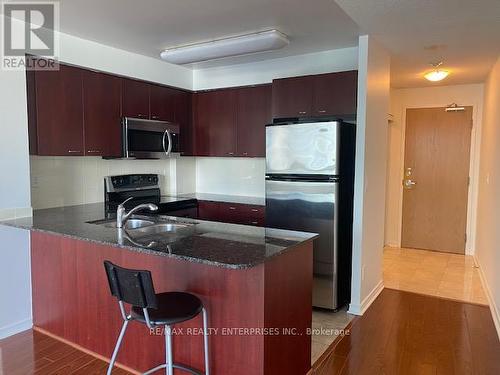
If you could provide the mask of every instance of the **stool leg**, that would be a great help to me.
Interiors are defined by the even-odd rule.
[[[209,357],[208,328],[208,321],[207,312],[205,308],[202,309],[203,321],[203,329],[204,349],[205,371],[205,375],[209,375],[210,373]]]
[[[173,375],[173,363],[172,346],[171,327],[167,325],[165,327],[165,341],[166,359],[167,363],[166,364],[166,375]]]
[[[110,363],[107,371],[107,375],[111,375],[112,370],[115,362],[126,330],[129,322],[129,320],[124,320],[118,339],[114,349]]]

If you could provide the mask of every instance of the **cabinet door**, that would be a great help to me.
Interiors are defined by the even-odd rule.
[[[36,71],[35,75],[36,97],[36,119],[38,155],[55,156],[79,156],[84,155],[82,87],[82,70],[78,68],[59,64],[59,71]]]
[[[357,71],[348,71],[342,72],[318,75],[314,77],[314,88],[313,92],[314,97],[313,114],[315,116],[349,115],[356,114],[357,102]]]
[[[237,125],[237,155],[247,157],[265,157],[265,125],[271,122],[271,98],[272,92],[271,85],[265,85],[261,86],[242,88],[238,90]]]
[[[120,103],[121,97],[121,79],[113,75],[90,71],[84,71],[83,76],[84,125],[85,133],[85,155],[94,156],[120,157],[122,153],[121,140],[122,135],[121,128]]]
[[[149,119],[149,86],[151,86],[147,83],[131,79],[123,79],[122,84],[122,116],[129,117]]]
[[[217,202],[205,201],[198,201],[198,218],[201,220],[215,221],[219,221],[220,217],[219,203]]]
[[[234,156],[236,152],[236,119],[237,90],[233,89],[224,89],[214,91],[195,93],[194,106],[195,153],[199,156]]]
[[[192,122],[192,94],[193,93],[181,90],[176,90],[174,98],[174,120],[180,127],[180,153],[184,156],[189,156],[193,155],[194,144]]]
[[[157,85],[150,85],[150,118],[153,120],[159,120],[173,122],[175,119],[174,108],[175,110],[175,96],[177,90]]]
[[[313,97],[312,93],[313,87],[313,76],[308,76],[304,77],[298,77],[273,80],[272,92],[273,118],[292,118],[312,116],[312,103]]]

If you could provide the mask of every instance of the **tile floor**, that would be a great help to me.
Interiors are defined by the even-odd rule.
[[[389,288],[419,293],[473,303],[487,305],[487,299],[482,287],[479,272],[472,256],[444,253],[422,250],[394,248],[384,248],[383,271],[384,287]]]
[[[354,317],[355,316],[347,313],[347,307],[345,307],[337,312],[333,312],[326,310],[313,309],[312,326],[312,340],[311,361],[312,365],[326,350],[335,339],[339,335],[345,334],[345,328]]]

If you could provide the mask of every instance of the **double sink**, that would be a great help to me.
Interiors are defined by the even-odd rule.
[[[177,232],[185,230],[197,224],[193,223],[159,222],[148,219],[136,218],[131,218],[126,221],[123,228],[135,236],[144,236],[168,234],[176,234]],[[88,222],[90,223],[103,226],[107,228],[117,228],[116,220],[100,220]]]

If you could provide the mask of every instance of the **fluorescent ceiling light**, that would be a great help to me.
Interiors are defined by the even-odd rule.
[[[266,31],[249,34],[207,42],[172,48],[164,50],[160,55],[163,60],[175,64],[185,64],[241,55],[274,50],[282,48],[290,43],[286,35],[277,30]]]

